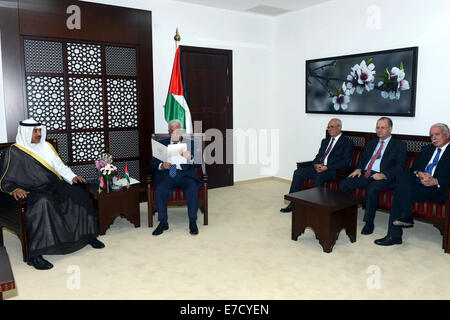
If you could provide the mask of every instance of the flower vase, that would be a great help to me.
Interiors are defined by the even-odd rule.
[[[105,176],[105,180],[104,178],[106,185],[106,192],[109,193],[110,193],[111,188],[111,184],[112,180],[110,176]]]

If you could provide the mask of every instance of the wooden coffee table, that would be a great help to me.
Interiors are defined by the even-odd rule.
[[[89,192],[93,197],[95,199],[98,210],[99,222],[99,231],[100,235],[104,235],[106,231],[113,222],[116,217],[123,216],[136,227],[140,227],[140,211],[139,207],[140,201],[140,193],[148,191],[145,184],[132,184],[128,190],[125,186],[117,191],[112,189],[108,194],[105,189],[100,193],[98,193],[98,186],[90,183],[89,188]]]
[[[0,300],[3,300],[3,297],[2,292],[3,292],[15,289],[15,283],[8,255],[5,247],[1,245],[0,250]]]
[[[330,253],[338,237],[341,230],[345,227],[346,233],[352,243],[356,241],[357,212],[358,204],[362,202],[362,198],[349,193],[322,188],[313,188],[285,195],[285,200],[289,200],[293,203],[292,220],[292,240],[297,241],[298,236],[304,233],[306,227],[312,227],[318,240],[322,247],[324,252]]]

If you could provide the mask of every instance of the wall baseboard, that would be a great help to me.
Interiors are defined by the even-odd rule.
[[[271,177],[267,177],[252,179],[237,181],[234,182],[234,185],[240,185],[250,183],[260,182],[269,181],[277,181],[290,184],[291,182],[291,180],[286,179],[273,176]]]

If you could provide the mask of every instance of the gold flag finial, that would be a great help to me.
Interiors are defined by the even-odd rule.
[[[176,36],[175,34],[174,39],[176,42],[180,42],[181,38],[179,34],[178,28],[176,28]]]

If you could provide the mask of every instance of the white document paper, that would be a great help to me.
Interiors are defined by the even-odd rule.
[[[163,162],[167,162],[167,147],[164,145],[153,139],[152,140],[152,145],[153,157],[154,157],[162,161]]]
[[[172,164],[187,164],[187,159],[181,155],[181,153],[187,151],[187,144],[185,143],[179,143],[175,144],[169,144],[167,147],[167,161]]]

